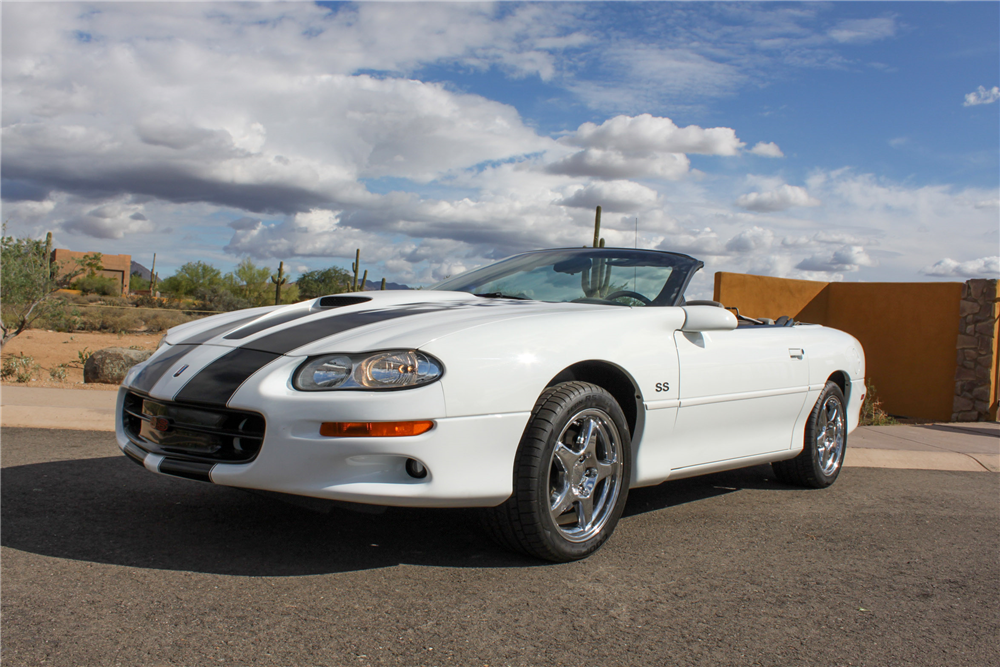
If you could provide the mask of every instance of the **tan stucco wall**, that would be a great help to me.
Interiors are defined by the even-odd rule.
[[[128,294],[131,271],[131,255],[114,255],[102,254],[102,270],[97,274],[115,279],[120,286],[122,295]],[[52,261],[58,268],[59,277],[76,270],[78,266],[75,260],[80,259],[91,253],[64,249],[53,249],[52,254]]]
[[[962,283],[828,283],[719,272],[715,278],[715,299],[729,306],[737,306],[745,316],[776,318],[782,315],[843,330],[856,337],[865,348],[868,378],[875,387],[885,409],[891,414],[917,418],[947,421],[951,419],[955,385],[956,351]]]

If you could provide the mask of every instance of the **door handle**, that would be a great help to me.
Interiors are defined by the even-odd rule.
[[[804,350],[801,348],[789,348],[788,351],[791,358],[803,359],[804,355]]]

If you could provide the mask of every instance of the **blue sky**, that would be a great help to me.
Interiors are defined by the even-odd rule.
[[[695,291],[708,293],[714,270],[825,280],[962,280],[1000,274],[1000,3],[965,3],[317,3],[4,3],[3,24],[2,212],[11,234],[38,236],[53,230],[59,247],[127,254],[148,265],[155,250],[161,275],[197,258],[227,270],[245,256],[272,267],[282,260],[295,271],[349,264],[359,246],[368,275],[421,286],[518,251],[588,242],[595,204],[604,206],[604,234],[610,245],[633,245],[636,218],[639,246],[687,252],[707,262]]]

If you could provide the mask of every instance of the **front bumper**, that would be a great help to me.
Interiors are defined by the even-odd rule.
[[[117,442],[125,454],[151,471],[223,485],[344,501],[392,506],[457,507],[495,506],[507,499],[512,491],[514,457],[530,413],[489,414],[447,418],[443,391],[439,383],[410,390],[387,392],[299,392],[289,386],[287,369],[278,368],[249,380],[233,397],[228,408],[261,414],[267,422],[263,442],[252,461],[244,462],[207,461],[163,452],[125,427],[124,410],[129,387],[119,389],[116,425]],[[335,421],[386,421],[432,419],[436,426],[424,434],[410,437],[327,437],[319,435],[320,424]],[[427,469],[427,476],[417,479],[406,473],[406,460],[415,459]]]

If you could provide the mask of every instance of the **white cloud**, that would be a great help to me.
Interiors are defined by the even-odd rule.
[[[963,106],[972,106],[995,103],[1000,98],[1000,87],[996,86],[988,90],[983,86],[979,86],[977,90],[970,93],[966,94]]]
[[[784,157],[784,154],[775,142],[758,142],[749,152],[755,155],[766,157],[779,158]]]
[[[571,176],[584,176],[610,180],[617,179],[643,177],[654,177],[670,180],[677,180],[688,174],[690,161],[685,154],[673,153],[641,156],[629,155],[620,152],[589,148],[572,154],[545,167],[549,173]]]
[[[733,129],[724,127],[704,128],[694,125],[679,127],[669,118],[644,114],[634,117],[621,115],[610,119],[601,124],[585,123],[574,132],[561,138],[559,144],[583,149],[551,162],[546,168],[549,173],[573,176],[586,176],[610,180],[626,178],[649,177],[675,180],[687,175],[690,166],[689,153],[723,156],[736,156],[744,146]],[[777,145],[769,144],[764,152],[777,150]]]
[[[126,200],[107,202],[80,215],[62,222],[61,227],[69,232],[102,239],[123,239],[127,234],[146,233],[151,232],[156,228],[141,211],[141,206]]]
[[[601,205],[603,209],[612,212],[633,212],[646,209],[655,204],[658,198],[657,192],[652,189],[630,181],[610,181],[593,183],[577,189],[564,199],[555,203],[559,205],[593,210],[596,206]]]
[[[759,212],[774,212],[786,210],[795,207],[812,207],[819,206],[822,202],[810,196],[805,188],[783,184],[774,190],[765,192],[753,192],[737,197],[736,204],[742,208]]]
[[[651,153],[691,153],[732,156],[737,154],[744,144],[737,138],[734,129],[722,127],[704,129],[696,125],[678,127],[670,118],[654,117],[648,113],[634,117],[619,115],[599,125],[587,122],[580,126],[576,132],[563,138],[562,142],[573,146],[617,151],[627,155],[647,155]]]
[[[834,40],[841,43],[868,43],[892,37],[896,34],[896,22],[894,16],[885,18],[855,19],[841,21],[827,33]]]
[[[1000,278],[1000,256],[991,256],[960,262],[947,258],[942,259],[930,266],[925,267],[920,271],[925,275],[939,277],[974,278],[991,278],[996,279]]]
[[[814,255],[801,261],[795,268],[805,271],[823,272],[856,271],[861,267],[870,267],[877,266],[877,261],[870,257],[863,247],[846,245],[840,248],[830,255]]]
[[[727,241],[725,248],[730,251],[740,253],[756,252],[769,248],[772,244],[775,236],[771,230],[755,226],[741,232]]]

